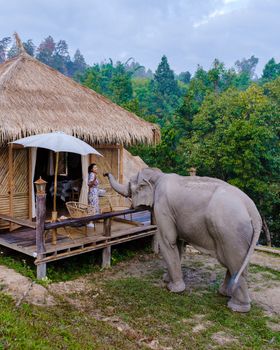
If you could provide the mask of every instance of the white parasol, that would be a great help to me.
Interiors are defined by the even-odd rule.
[[[11,143],[23,145],[21,146],[25,147],[31,147],[43,148],[51,150],[56,152],[56,160],[54,182],[54,195],[53,210],[56,214],[56,204],[57,184],[58,166],[59,156],[59,152],[69,152],[78,154],[82,155],[95,154],[99,156],[103,156],[99,152],[85,142],[79,139],[61,132],[53,132],[51,133],[39,134],[23,138],[16,140]]]

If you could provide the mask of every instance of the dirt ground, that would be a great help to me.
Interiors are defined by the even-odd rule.
[[[0,266],[0,289],[10,295],[19,303],[23,301],[38,305],[51,305],[56,303],[55,299],[53,295],[58,294],[67,298],[68,295],[85,291],[90,288],[89,280],[92,276],[88,275],[69,282],[52,283],[46,288],[33,282],[15,271],[4,266]],[[215,283],[218,277],[221,277],[225,271],[216,260],[206,255],[199,253],[190,247],[186,247],[186,252],[182,264],[185,282],[189,291]],[[257,271],[259,272],[250,273],[248,279],[251,298],[253,302],[259,305],[269,314],[280,314],[280,281],[272,278],[274,276],[268,272]],[[122,262],[106,271],[102,272],[104,277],[115,279],[130,276],[138,277],[150,274],[156,271],[164,269],[164,263],[161,257],[151,254],[137,256],[129,261]],[[261,252],[255,252],[251,260],[251,264],[271,269],[276,271],[280,271],[280,256],[273,255]],[[163,287],[165,286],[160,277],[157,284]]]

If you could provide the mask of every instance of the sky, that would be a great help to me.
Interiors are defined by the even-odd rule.
[[[45,38],[50,35],[57,41],[61,39],[66,40],[71,55],[78,47],[84,56],[87,63],[91,65],[111,58],[114,62],[118,60],[123,62],[132,57],[136,61],[148,68],[155,70],[160,62],[162,55],[166,55],[172,69],[177,73],[184,71],[194,72],[198,64],[208,70],[216,57],[228,67],[232,67],[236,61],[253,56],[260,58],[256,74],[261,75],[262,70],[267,61],[273,57],[279,62],[280,56],[279,34],[280,30],[280,0],[102,0],[0,0],[0,39],[7,36],[11,36],[16,30],[24,42],[31,38],[36,46]]]

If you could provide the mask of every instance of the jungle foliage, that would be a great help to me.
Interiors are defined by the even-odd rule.
[[[196,167],[198,175],[217,177],[238,186],[252,197],[271,229],[273,245],[280,245],[280,144],[279,140],[280,120],[280,65],[272,57],[264,67],[260,78],[254,73],[259,60],[254,56],[236,61],[234,67],[228,68],[216,58],[208,71],[198,65],[193,77],[187,70],[176,75],[170,67],[166,56],[163,56],[155,72],[148,69],[131,59],[123,63],[110,60],[89,67],[78,49],[72,60],[69,55],[67,43],[62,39],[56,43],[50,35],[36,48],[31,39],[23,43],[27,52],[38,59],[65,74],[73,77],[84,85],[106,96],[113,101],[148,121],[161,125],[162,142],[154,147],[139,146],[130,148],[132,152],[142,157],[148,165],[159,167],[165,172],[175,172],[187,176],[189,167]],[[3,38],[0,42],[0,63],[17,54],[17,48],[11,45],[11,38]]]
[[[279,216],[280,206],[280,184],[279,180],[280,158],[279,132],[280,122],[280,78],[275,67],[271,67],[271,59],[264,68],[263,76],[258,80],[254,72],[259,59],[253,57],[237,61],[234,68],[227,69],[223,63],[215,59],[211,68],[207,72],[199,65],[192,79],[187,73],[176,76],[170,68],[167,59],[164,55],[152,78],[134,76],[134,72],[128,64],[119,62],[115,64],[112,61],[91,67],[85,73],[81,80],[83,84],[98,91],[146,120],[157,123],[161,126],[162,140],[160,144],[154,147],[140,146],[130,148],[133,153],[141,156],[148,165],[158,167],[166,172],[175,172],[187,176],[189,167],[196,167],[198,175],[216,177],[237,186],[247,193],[256,203],[269,226],[274,244],[280,244],[280,220]],[[267,73],[270,68],[272,73]]]
[[[167,172],[175,172],[187,176],[189,167],[196,167],[198,175],[216,177],[224,180],[244,190],[256,203],[262,215],[266,220],[272,233],[272,241],[274,245],[280,245],[280,173],[280,146],[279,141],[280,119],[280,77],[265,81],[264,77],[258,81],[252,81],[253,72],[228,70],[216,59],[211,69],[206,71],[199,67],[187,87],[187,91],[180,107],[171,115],[166,116],[165,122],[162,126],[162,142],[154,148],[140,147],[133,148],[133,152],[139,154],[149,165],[158,167]]]

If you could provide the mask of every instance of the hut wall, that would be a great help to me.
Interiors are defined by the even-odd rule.
[[[28,218],[29,214],[29,151],[26,149],[13,149],[13,173],[14,177],[13,182],[13,193],[14,197],[13,202],[13,216],[20,218]]]
[[[29,214],[29,160],[28,151],[25,149],[14,149],[9,151],[8,146],[2,146],[0,149],[0,212],[3,214],[10,215],[19,218],[28,218]],[[10,225],[0,220],[0,229],[6,228]]]
[[[104,172],[105,173],[108,172],[112,173],[115,177],[116,179],[120,180],[121,176],[120,175],[120,169],[123,168],[119,165],[122,160],[120,158],[120,146],[109,145],[106,145],[102,146],[92,146],[103,155],[103,157],[95,156],[96,155],[91,155],[91,160],[90,158],[91,163],[96,163],[99,169],[99,179],[101,186],[109,187],[110,186],[108,180],[102,176]]]
[[[8,150],[8,146],[4,147],[1,147],[0,150],[0,211],[2,214],[6,214],[8,215],[10,211],[10,206],[9,185],[9,163]],[[7,227],[7,224],[0,220],[0,229]]]
[[[27,149],[15,148],[9,151],[9,146],[0,146],[0,213],[13,216],[17,218],[28,218],[31,214],[31,194],[30,180],[32,183],[30,176],[30,168],[29,153]],[[101,187],[110,187],[108,180],[101,175],[106,172],[110,172],[115,176],[118,181],[122,182],[122,164],[123,160],[122,155],[122,146],[108,145],[99,146],[94,146],[104,157],[99,157],[92,155],[90,161],[96,163],[99,169],[99,179]],[[8,227],[10,225],[0,219],[0,230]]]

